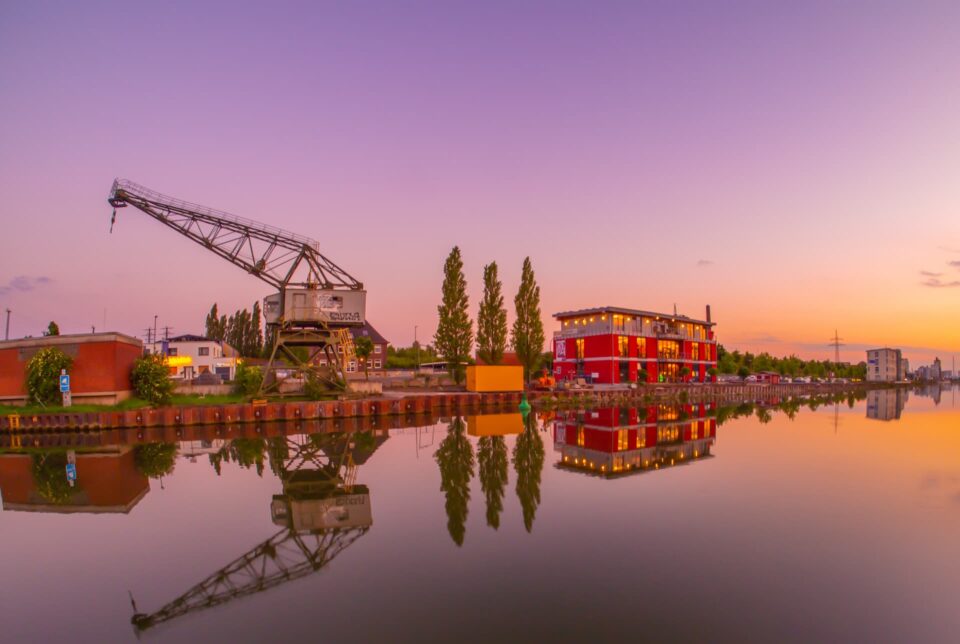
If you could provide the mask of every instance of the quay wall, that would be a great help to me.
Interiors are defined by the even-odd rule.
[[[374,418],[435,413],[450,415],[486,410],[514,411],[524,397],[522,392],[478,393],[455,392],[404,396],[400,398],[382,397],[328,401],[307,401],[158,407],[123,411],[102,411],[81,413],[15,414],[0,416],[0,432],[36,431],[69,429],[88,430],[194,426],[358,418]],[[813,385],[713,384],[689,386],[647,386],[632,390],[591,390],[535,391],[527,392],[528,400],[536,406],[579,404],[590,406],[633,404],[673,400],[685,396],[689,402],[776,402],[790,397],[863,391],[876,386],[858,383],[845,385]]]

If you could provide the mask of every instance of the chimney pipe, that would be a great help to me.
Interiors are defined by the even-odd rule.
[[[711,309],[710,304],[706,305],[706,319],[707,323],[711,323],[712,322],[711,317]]]

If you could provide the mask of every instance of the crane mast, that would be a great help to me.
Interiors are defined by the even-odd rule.
[[[261,392],[287,393],[278,372],[289,372],[289,365],[302,376],[301,383],[314,376],[346,388],[346,363],[353,354],[349,327],[363,325],[365,321],[365,292],[362,283],[319,251],[319,244],[316,240],[248,219],[167,196],[130,181],[115,179],[108,200],[116,216],[116,209],[132,206],[276,289],[276,293],[265,298],[263,309],[268,332],[275,339]],[[315,360],[321,353],[332,370],[317,368]],[[308,360],[296,351],[297,347],[307,349]]]

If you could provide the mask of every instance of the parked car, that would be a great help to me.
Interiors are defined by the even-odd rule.
[[[758,382],[758,378],[756,375],[750,374],[752,375],[748,375],[745,379],[745,382],[750,383],[754,383]]]
[[[781,376],[779,380],[780,385],[781,384],[790,384],[793,382],[790,377],[786,376]]]

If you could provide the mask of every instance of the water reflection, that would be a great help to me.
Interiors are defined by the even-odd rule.
[[[556,466],[566,471],[579,472],[606,478],[618,477],[687,463],[708,458],[716,436],[717,420],[715,406],[708,404],[670,404],[642,407],[616,407],[561,413],[554,422],[554,448],[562,455]]]
[[[441,488],[445,496],[445,507],[448,520],[447,528],[451,538],[459,546],[464,543],[470,496],[470,482],[474,474],[475,457],[472,445],[466,434],[466,424],[462,418],[454,417],[448,424],[447,435],[440,443],[434,456],[440,470]]]
[[[517,478],[516,485],[516,493],[522,509],[523,522],[527,532],[532,532],[536,511],[540,504],[541,498],[540,488],[542,471],[545,458],[545,452],[543,440],[539,433],[535,414],[529,413],[525,419],[523,432],[517,437],[513,452],[513,463]]]
[[[866,402],[866,417],[875,420],[888,421],[900,419],[903,410],[908,398],[908,391],[904,389],[880,389],[868,391]]]

